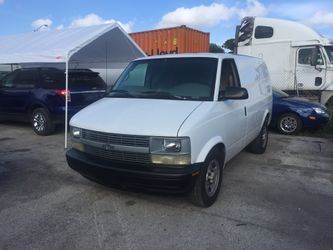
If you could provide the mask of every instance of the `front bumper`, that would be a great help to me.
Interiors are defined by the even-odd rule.
[[[322,115],[313,115],[317,118],[314,120],[310,120],[308,116],[304,121],[303,119],[303,128],[306,129],[318,129],[326,125],[330,120],[331,119],[330,116]]]
[[[152,191],[172,193],[185,193],[191,190],[197,177],[203,163],[194,164],[184,167],[162,167],[130,164],[128,163],[106,161],[100,158],[88,155],[74,149],[70,149],[66,154],[67,161],[70,167],[84,176],[91,179],[95,180],[104,184],[119,185],[123,187]]]

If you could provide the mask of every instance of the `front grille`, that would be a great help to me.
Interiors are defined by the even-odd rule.
[[[85,152],[88,154],[108,160],[113,161],[117,161],[134,163],[143,164],[149,164],[151,163],[150,154],[146,153],[142,153],[126,152],[120,151],[108,150],[88,145],[85,145]]]
[[[141,147],[149,147],[149,137],[147,136],[125,135],[108,133],[93,131],[84,129],[82,131],[82,138],[88,140],[103,143],[113,144],[120,145],[128,146]]]

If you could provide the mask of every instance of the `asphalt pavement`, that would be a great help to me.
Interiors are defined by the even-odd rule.
[[[0,249],[254,249],[258,250],[263,249],[333,249],[333,139],[270,134],[269,144],[266,153],[262,155],[255,155],[244,151],[228,163],[224,172],[222,189],[216,203],[211,208],[201,208],[193,206],[185,196],[162,195],[122,190],[108,187],[89,181],[68,167],[65,160],[65,151],[63,147],[64,134],[60,129],[55,135],[44,137],[35,135],[28,125],[16,123],[1,123],[0,128]]]

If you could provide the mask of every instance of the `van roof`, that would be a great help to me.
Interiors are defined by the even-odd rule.
[[[255,57],[240,55],[236,55],[228,53],[185,53],[183,54],[174,54],[158,55],[140,58],[139,58],[134,61],[139,60],[147,60],[154,59],[173,58],[197,58],[199,57],[223,59],[226,58],[249,58],[255,58]]]

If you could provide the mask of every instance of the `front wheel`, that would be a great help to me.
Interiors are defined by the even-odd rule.
[[[290,135],[293,134],[297,134],[302,128],[302,122],[298,115],[297,115],[293,113],[285,113],[279,117],[277,125],[278,129],[281,133]]]
[[[43,135],[41,136],[49,135],[54,131],[55,127],[51,120],[51,119],[47,110],[43,108],[38,108],[34,110],[33,111],[31,117],[32,127],[34,131],[37,135]]]
[[[203,207],[208,207],[212,205],[216,200],[219,193],[221,187],[221,183],[223,175],[223,169],[224,159],[222,153],[217,149],[213,149],[209,154],[206,159],[203,167],[200,172],[199,176],[197,176],[194,187],[191,194],[191,201],[196,205]]]

